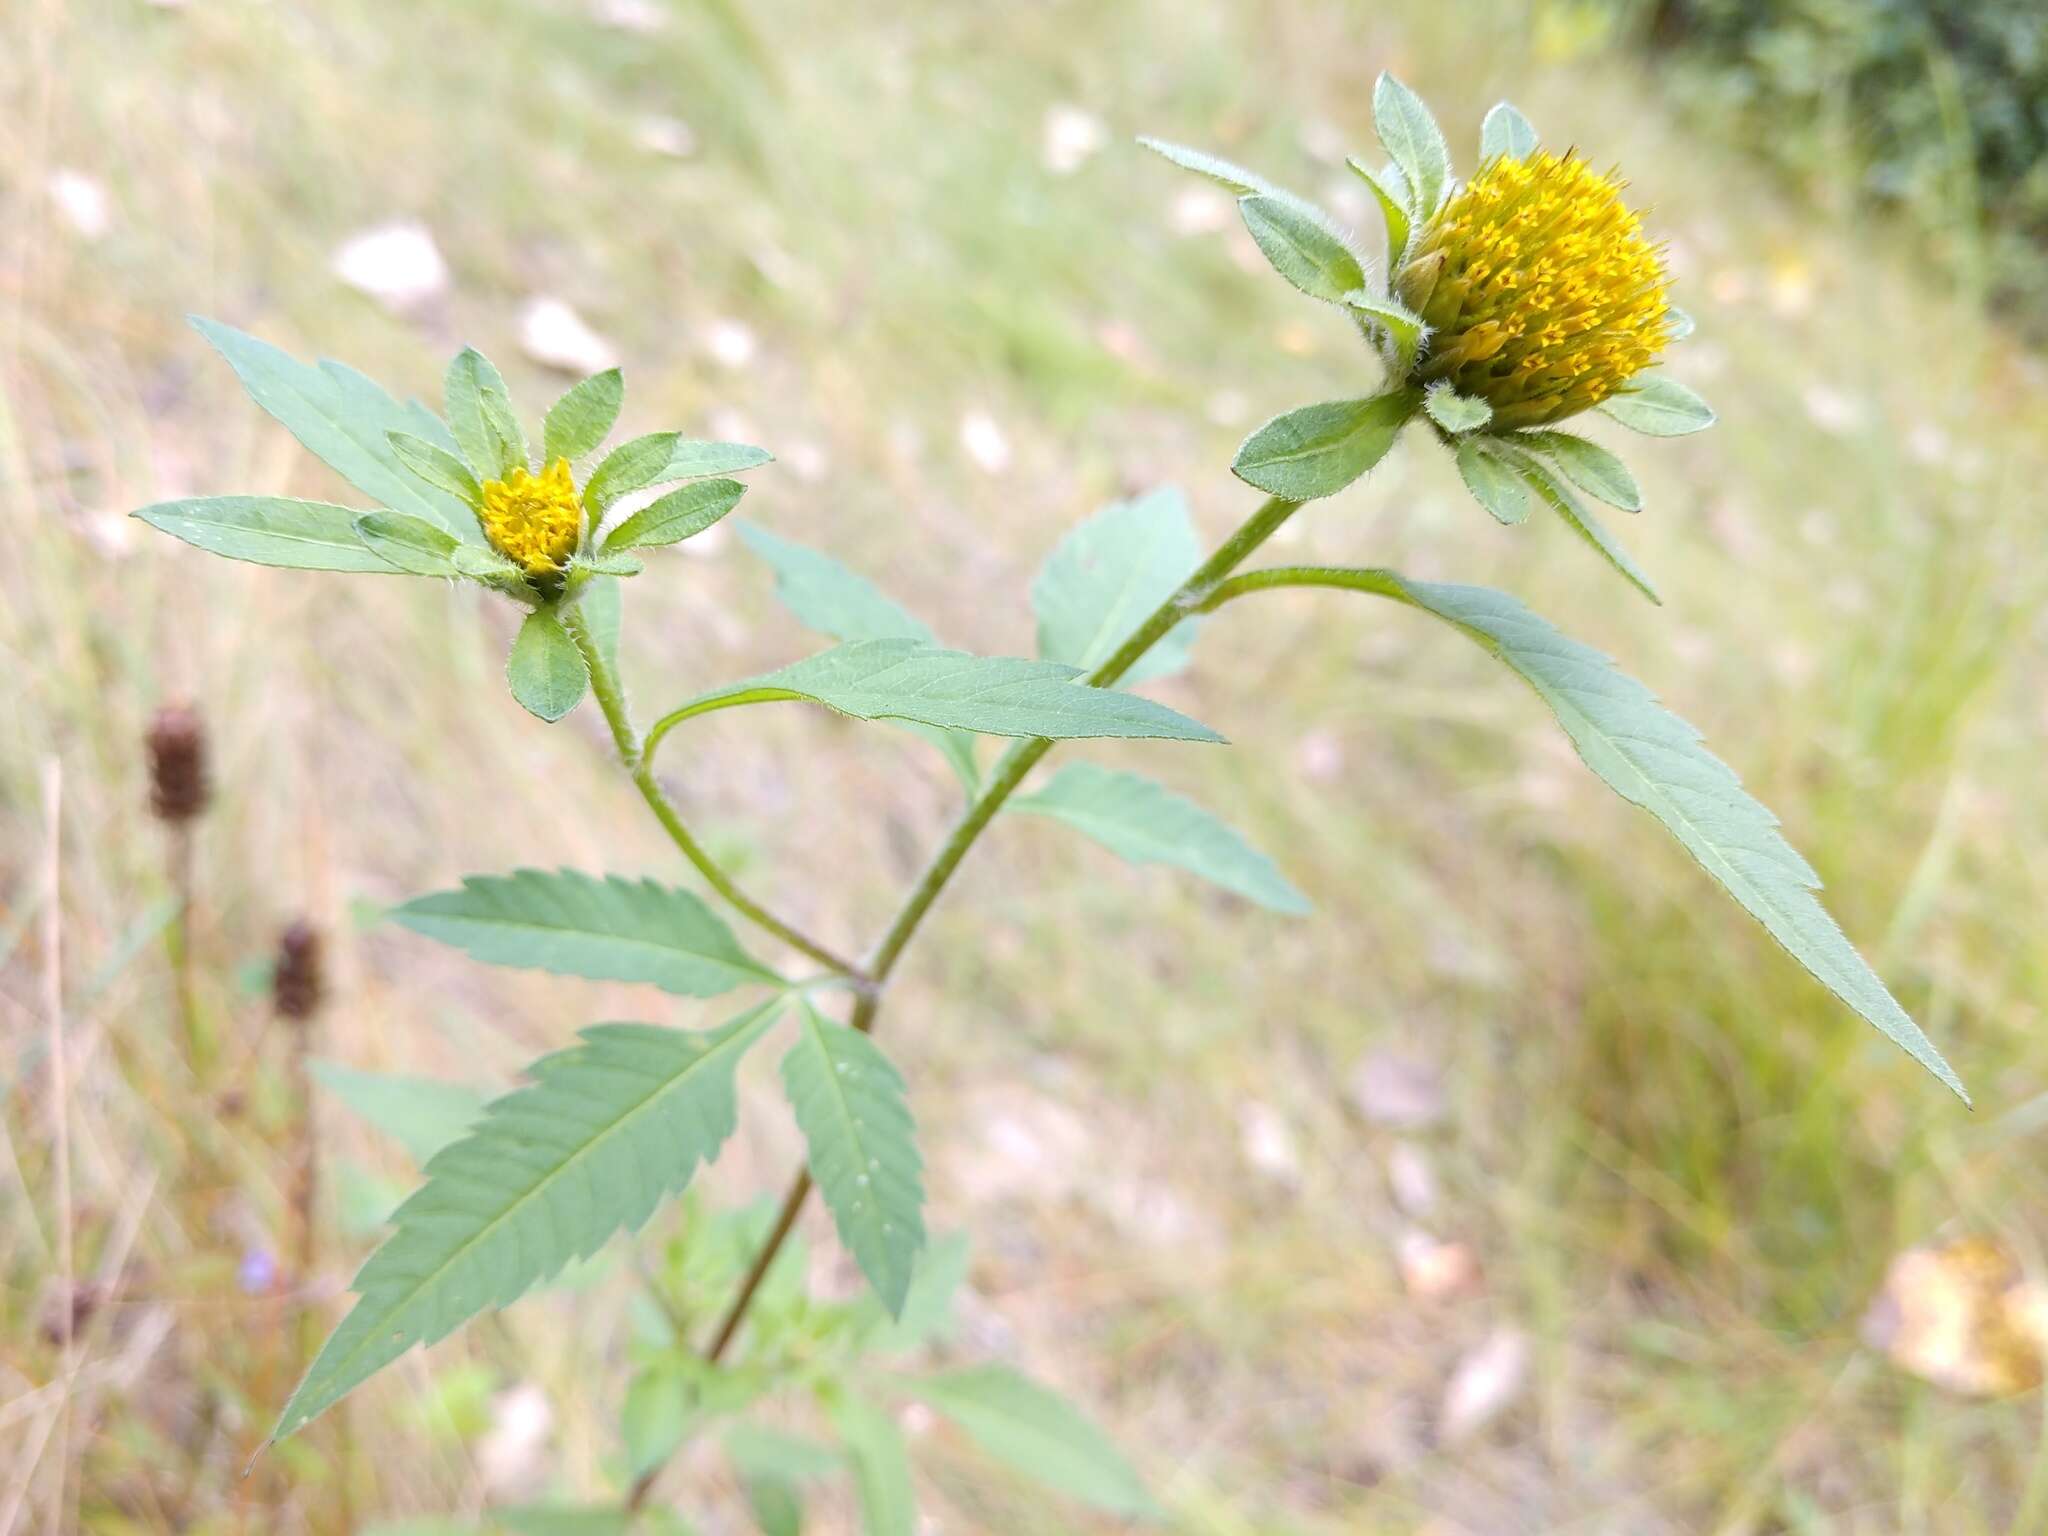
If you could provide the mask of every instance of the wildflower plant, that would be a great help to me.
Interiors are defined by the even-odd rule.
[[[1710,426],[1712,411],[1653,365],[1691,329],[1622,182],[1572,149],[1548,149],[1512,105],[1486,115],[1477,171],[1460,183],[1438,126],[1415,93],[1383,75],[1373,105],[1387,163],[1349,162],[1379,202],[1386,243],[1368,253],[1316,206],[1210,154],[1150,140],[1150,148],[1235,192],[1247,230],[1284,278],[1354,319],[1376,389],[1284,412],[1249,435],[1232,468],[1268,498],[1205,557],[1181,498],[1170,489],[1109,507],[1067,536],[1033,586],[1040,655],[986,658],[942,647],[925,624],[839,562],[756,527],[741,530],[797,619],[840,643],[766,675],[710,687],[639,727],[618,679],[619,589],[653,551],[698,534],[734,510],[765,451],[653,432],[603,451],[624,402],[618,371],[583,380],[550,407],[532,444],[497,371],[472,349],[449,365],[440,417],[332,361],[309,367],[228,326],[196,322],[260,403],[377,507],[234,495],[157,504],[135,515],[192,545],[263,565],[479,582],[525,610],[506,665],[511,693],[550,723],[592,696],[626,773],[677,850],[732,913],[795,956],[797,972],[761,958],[705,898],[663,882],[534,869],[479,875],[396,908],[398,924],[490,963],[653,985],[685,999],[747,998],[707,1028],[612,1022],[589,1027],[438,1152],[353,1284],[357,1299],[282,1410],[274,1435],[292,1434],[404,1353],[516,1299],[681,1195],[736,1128],[735,1067],[772,1036],[808,1160],[777,1207],[716,1214],[690,1194],[653,1270],[617,1463],[622,1512],[641,1512],[660,1469],[685,1441],[716,1429],[764,1531],[796,1531],[804,1485],[850,1467],[871,1532],[909,1531],[915,1514],[893,1400],[921,1399],[999,1456],[1085,1502],[1129,1515],[1154,1508],[1131,1466],[1063,1400],[1001,1365],[920,1374],[897,1363],[938,1331],[967,1259],[961,1240],[931,1240],[904,1077],[874,1038],[896,966],[967,853],[1005,812],[1062,820],[1127,859],[1168,863],[1279,912],[1308,909],[1278,867],[1207,810],[1143,777],[1073,762],[1026,792],[1028,775],[1059,741],[1110,737],[1213,744],[1218,734],[1128,686],[1187,664],[1199,617],[1276,587],[1329,588],[1389,599],[1443,621],[1517,674],[1550,707],[1589,769],[1660,823],[1810,973],[1960,1096],[1960,1081],[1819,904],[1817,878],[1731,772],[1641,686],[1502,592],[1373,569],[1243,565],[1292,516],[1359,479],[1411,430],[1449,452],[1477,503],[1505,524],[1547,507],[1653,600],[1653,586],[1586,504],[1639,510],[1638,484],[1616,456],[1568,428],[1592,409],[1653,436]],[[654,772],[659,747],[698,715],[790,700],[910,729],[945,755],[965,796],[957,823],[867,954],[844,957],[752,899],[706,851]],[[871,1290],[856,1302],[807,1297],[795,1223],[815,1187]],[[812,1396],[838,1442],[830,1447],[749,1423],[748,1409],[786,1392]],[[985,735],[1009,741],[991,764],[977,745]]]

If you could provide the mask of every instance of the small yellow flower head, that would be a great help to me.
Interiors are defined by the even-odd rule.
[[[541,476],[532,475],[523,465],[513,469],[505,479],[484,482],[479,520],[492,546],[537,577],[559,572],[576,549],[581,529],[581,507],[567,458],[557,458]]]
[[[1526,158],[1496,157],[1446,203],[1421,231],[1397,279],[1400,296],[1431,328],[1427,350],[1415,373],[1419,382],[1447,381],[1460,394],[1487,401],[1495,428],[1535,427],[1582,411],[1613,395],[1653,361],[1669,338],[1668,281],[1658,248],[1645,237],[1638,216],[1622,203],[1618,176],[1595,173],[1571,151],[1561,156],[1538,150]]]

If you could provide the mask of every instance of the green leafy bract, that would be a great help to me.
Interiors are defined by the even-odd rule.
[[[901,1316],[925,1236],[920,1159],[902,1077],[868,1035],[821,1017],[806,1001],[801,1008],[798,1038],[781,1065],[788,1099],[806,1141],[810,1171],[831,1212],[841,1238],[893,1318]]]
[[[667,464],[657,478],[655,483],[740,472],[771,462],[773,457],[768,451],[755,446],[731,442],[684,439],[678,438],[674,444]]]
[[[272,1438],[294,1432],[416,1343],[432,1343],[482,1311],[506,1305],[571,1261],[591,1255],[617,1230],[639,1228],[662,1198],[685,1187],[699,1163],[710,1161],[735,1127],[734,1066],[783,1005],[778,997],[706,1033],[635,1024],[600,1024],[583,1032],[580,1044],[535,1063],[532,1085],[493,1102],[471,1134],[440,1151],[426,1167],[426,1182],[393,1216],[395,1232],[367,1261],[352,1284],[360,1300],[328,1340],[284,1410]]]
[[[515,468],[529,467],[525,437],[502,376],[490,360],[474,348],[466,348],[451,361],[444,376],[444,403],[454,441],[472,468],[484,479],[502,479]]]
[[[1213,155],[1153,137],[1141,136],[1137,142],[1179,166],[1215,181],[1239,196],[1277,194],[1281,190],[1255,173]]]
[[[1563,431],[1539,430],[1515,433],[1511,441],[1546,456],[1566,478],[1580,489],[1606,503],[1631,512],[1640,511],[1642,504],[1641,490],[1627,466],[1614,454],[1588,439]]]
[[[910,1392],[966,1431],[984,1450],[1041,1483],[1096,1508],[1126,1516],[1148,1516],[1157,1508],[1138,1476],[1103,1431],[1063,1397],[1007,1367],[993,1364],[956,1369],[907,1384]]]
[[[1454,434],[1471,433],[1486,425],[1492,418],[1492,409],[1485,400],[1458,394],[1449,384],[1439,381],[1426,388],[1423,398],[1424,409],[1433,421],[1446,432]]]
[[[1011,799],[1010,811],[1047,816],[1065,822],[1133,863],[1164,863],[1189,871],[1271,910],[1294,914],[1308,912],[1309,903],[1269,860],[1199,805],[1142,776],[1076,762],[1063,766],[1041,790]]]
[[[566,391],[547,411],[543,425],[543,462],[550,465],[558,459],[577,460],[599,448],[616,423],[622,407],[624,390],[623,375],[616,367],[585,378]]]
[[[1535,152],[1539,142],[1537,133],[1529,119],[1510,103],[1503,101],[1492,106],[1483,120],[1481,138],[1481,160],[1486,161],[1502,158],[1526,159]]]
[[[1458,440],[1455,452],[1457,468],[1468,490],[1484,509],[1504,525],[1519,524],[1527,519],[1531,510],[1528,495],[1517,467],[1499,447],[1484,437],[1469,436]]]
[[[807,700],[861,719],[913,720],[929,725],[993,735],[1063,739],[1127,737],[1219,742],[1218,734],[1165,706],[1124,691],[1086,687],[1077,669],[1037,660],[979,657],[901,639],[850,642],[771,673],[702,695],[664,717],[650,734],[649,744],[684,719],[718,709],[778,700]]]
[[[1287,194],[1258,193],[1240,198],[1239,209],[1250,234],[1276,270],[1303,293],[1330,303],[1342,303],[1346,295],[1363,287],[1366,281],[1363,261],[1329,219],[1311,204]]]
[[[1597,408],[1633,431],[1653,436],[1676,436],[1697,432],[1713,425],[1717,417],[1710,406],[1689,388],[1663,375],[1650,374],[1638,378],[1622,391],[1608,398]]]
[[[1389,165],[1386,172],[1376,172],[1361,159],[1347,156],[1346,164],[1351,171],[1365,182],[1379,206],[1386,233],[1385,269],[1390,272],[1397,269],[1405,253],[1412,225],[1409,209],[1409,193],[1397,167]]]
[[[1089,671],[1103,663],[1195,571],[1202,558],[1201,543],[1179,489],[1167,486],[1139,498],[1110,504],[1069,531],[1051,553],[1030,590],[1037,623],[1040,656]],[[1197,624],[1192,619],[1175,627],[1125,674],[1122,682],[1133,683],[1179,671],[1187,662]]]
[[[550,724],[562,718],[580,701],[588,686],[587,664],[555,611],[544,607],[526,615],[508,657],[506,676],[513,697],[529,712]]]
[[[1245,440],[1232,465],[1233,472],[1257,489],[1298,502],[1330,496],[1345,488],[1385,456],[1419,405],[1419,391],[1398,390],[1360,399],[1320,403],[1288,411],[1262,425]]]
[[[313,366],[301,364],[276,347],[219,322],[193,316],[191,323],[226,359],[256,403],[288,429],[299,442],[352,485],[380,505],[426,517],[462,538],[481,543],[483,538],[468,508],[449,496],[422,484],[400,464],[387,438],[390,431],[402,431],[449,450],[455,446],[442,422],[416,401],[400,403],[369,378],[339,362],[324,360]]]
[[[281,497],[226,496],[184,499],[153,504],[134,511],[134,517],[189,544],[215,554],[262,565],[309,570],[391,574],[398,569],[365,545],[355,531],[361,509]]]
[[[1425,221],[1442,206],[1450,186],[1450,157],[1445,138],[1422,98],[1390,73],[1382,73],[1376,81],[1373,100],[1375,128],[1385,149],[1402,172],[1413,196],[1416,219]]]
[[[1718,882],[1813,976],[1968,1103],[1957,1075],[1853,948],[1818,900],[1819,878],[1782,836],[1776,818],[1744,790],[1736,775],[1703,747],[1699,733],[1597,651],[1568,638],[1506,594],[1483,587],[1421,582],[1387,571],[1319,572],[1310,580],[1372,592],[1410,604],[1454,624],[1526,680],[1555,714],[1585,764],[1615,791],[1659,820]]]
[[[664,480],[676,445],[681,441],[679,433],[659,431],[628,440],[605,457],[592,472],[583,489],[583,501],[592,519],[597,520],[620,497]]]
[[[464,574],[454,561],[458,552],[466,547],[438,525],[408,514],[389,511],[374,511],[358,515],[353,526],[359,541],[395,570],[408,574],[454,579]]]
[[[737,505],[747,488],[739,481],[723,478],[700,480],[667,493],[630,515],[605,537],[603,548],[608,553],[634,548],[667,546],[686,540],[714,525]]]
[[[392,919],[413,931],[459,948],[480,961],[593,979],[645,983],[679,995],[711,998],[743,985],[783,985],[781,977],[745,952],[726,923],[695,894],[650,880],[630,881],[614,875],[601,879],[575,871],[523,869],[506,876],[468,876],[459,888],[418,897],[392,910]]]
[[[1525,453],[1513,452],[1512,461],[1524,482],[1598,553],[1645,596],[1661,606],[1661,596],[1648,576],[1621,545],[1614,540],[1605,527],[1548,465]]]

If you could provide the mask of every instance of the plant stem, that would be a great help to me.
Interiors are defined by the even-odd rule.
[[[751,921],[816,962],[865,986],[869,973],[780,919],[746,894],[697,841],[655,777],[632,722],[620,679],[594,638],[580,609],[571,606],[562,615],[563,624],[582,654],[588,668],[592,691],[606,720],[621,761],[637,790],[676,846],[719,895]]]
[[[865,974],[874,987],[858,996],[849,1026],[866,1034],[875,1028],[881,1004],[880,988],[964,858],[1032,768],[1056,745],[1050,738],[1033,738],[1014,742],[995,766],[989,781],[927,867],[886,932]],[[1231,572],[1268,539],[1301,505],[1274,497],[1262,504],[1115,652],[1082,680],[1089,686],[1110,687],[1183,620],[1209,606]],[[807,1169],[798,1173],[785,1197],[777,1219],[704,1353],[706,1362],[716,1364],[731,1345],[762,1282],[790,1234],[813,1186]],[[625,1502],[628,1513],[641,1508],[651,1490],[658,1466],[638,1478]]]

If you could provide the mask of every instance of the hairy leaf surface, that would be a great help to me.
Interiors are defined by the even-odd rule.
[[[399,570],[372,550],[356,534],[356,520],[363,515],[361,509],[281,497],[223,496],[168,501],[143,507],[132,516],[197,548],[225,557],[274,567],[364,573],[394,574]]]
[[[1105,661],[1199,566],[1203,549],[1180,490],[1166,486],[1139,498],[1110,504],[1069,531],[1051,553],[1030,590],[1038,624],[1038,647],[1041,657],[1090,671]],[[1122,682],[1129,684],[1178,671],[1186,664],[1198,621],[1188,620],[1175,627],[1126,673]]]

